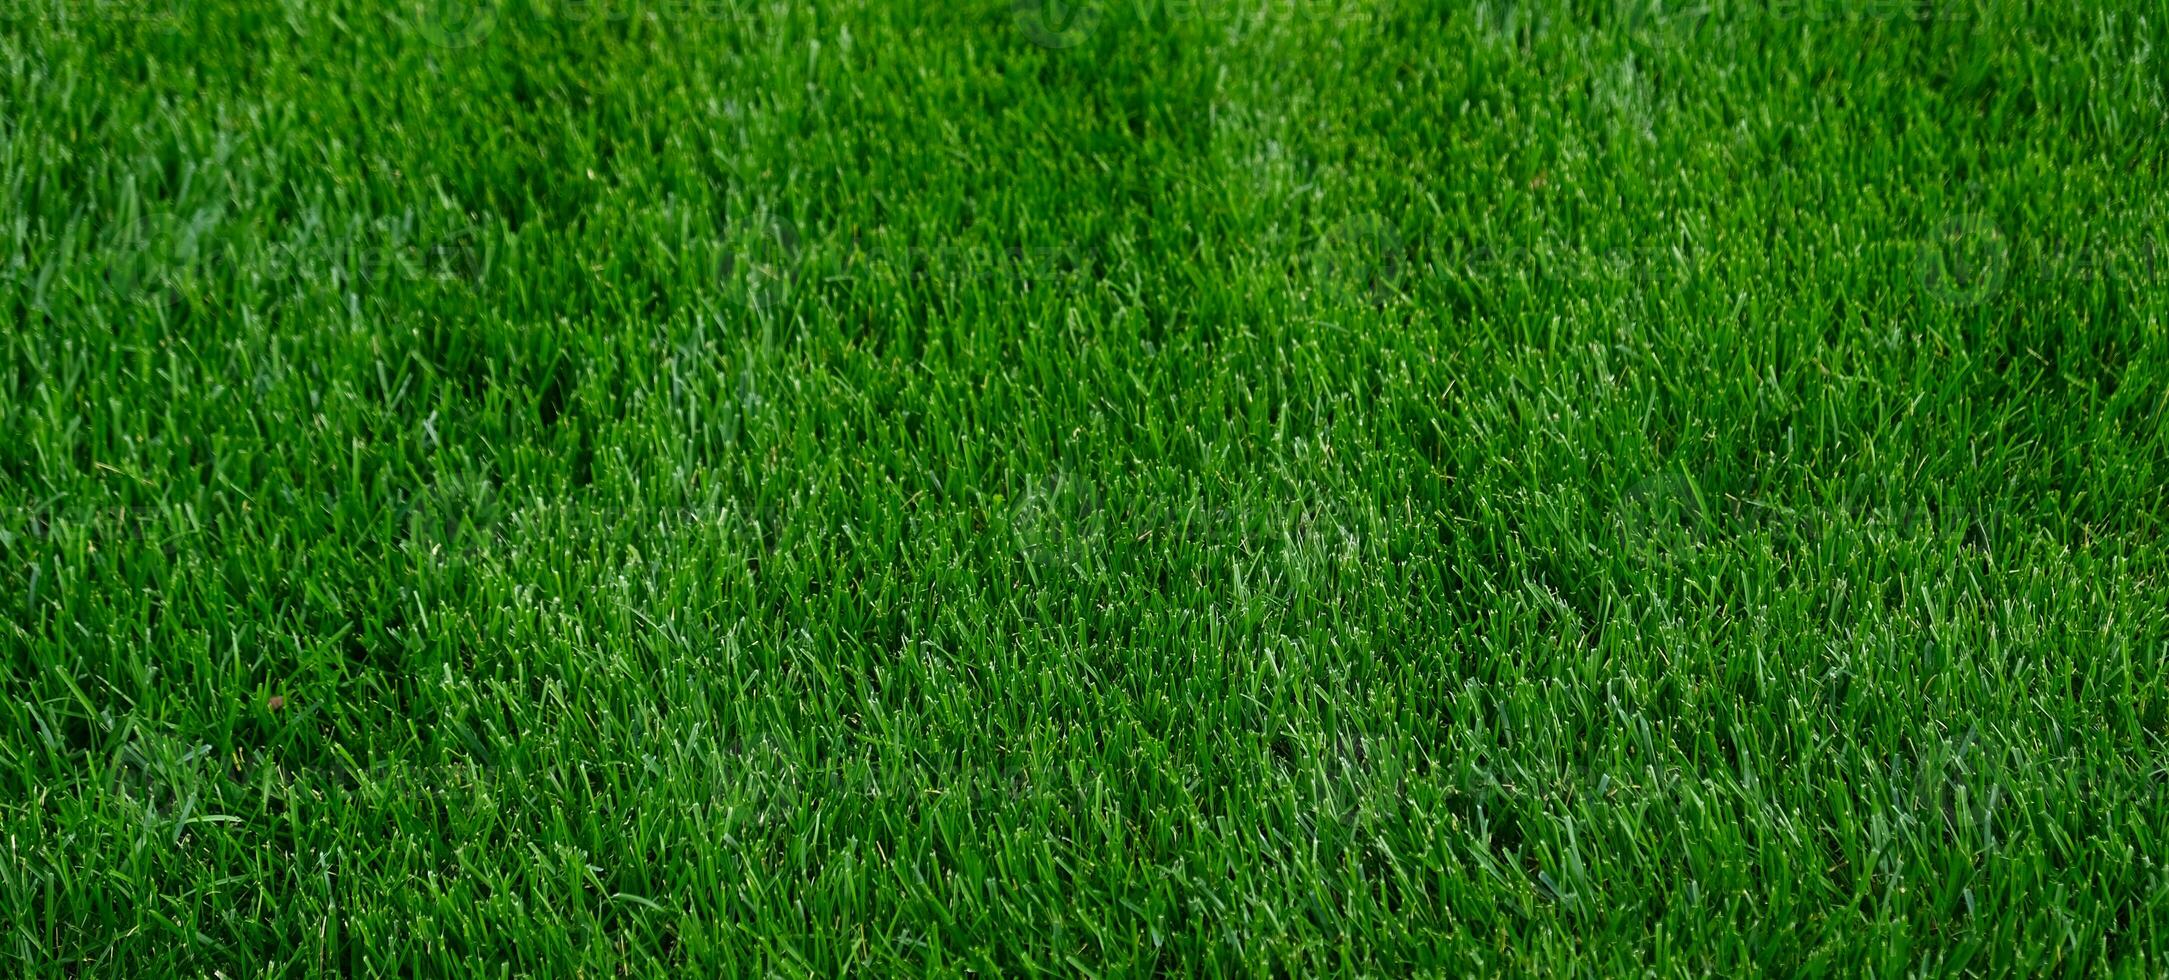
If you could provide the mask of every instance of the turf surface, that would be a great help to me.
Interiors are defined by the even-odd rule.
[[[2164,12],[2146,2],[1537,2],[1109,0],[1099,5],[508,0],[499,6],[245,0],[11,0],[0,29],[0,951],[35,975],[153,976],[951,972],[1978,974],[2168,971],[2169,481]]]

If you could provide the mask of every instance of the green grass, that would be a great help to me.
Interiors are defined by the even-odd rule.
[[[243,0],[12,0],[0,26],[0,950],[37,976],[975,973],[2154,974],[2169,970],[2169,329],[2169,17],[2149,2],[1780,3],[1111,0],[1087,14],[1003,3],[509,2],[496,8]]]

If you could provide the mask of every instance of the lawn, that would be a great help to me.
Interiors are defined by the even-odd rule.
[[[2169,954],[2169,15],[2147,0],[1489,0],[1158,0],[797,3],[741,0],[0,0],[0,956],[35,976],[1254,974],[2162,975]]]

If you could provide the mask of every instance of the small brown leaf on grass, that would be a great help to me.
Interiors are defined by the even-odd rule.
[[[266,703],[267,709],[271,711],[277,711],[284,707],[285,699],[283,695],[274,695],[269,698]]]

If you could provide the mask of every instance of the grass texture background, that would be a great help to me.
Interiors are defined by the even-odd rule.
[[[0,946],[35,975],[164,976],[972,973],[1994,975],[2165,970],[2169,653],[2164,12],[2148,3],[1114,0],[1099,4],[250,0],[11,0],[0,33]]]

